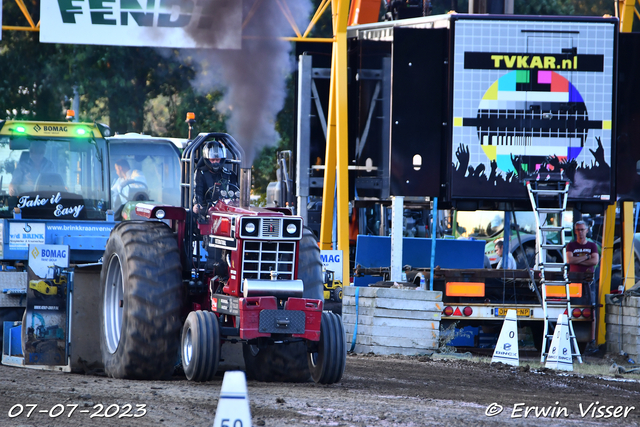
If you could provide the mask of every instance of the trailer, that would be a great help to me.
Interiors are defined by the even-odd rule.
[[[616,198],[616,186],[621,172],[617,167],[617,135],[619,32],[616,17],[560,17],[448,14],[352,26],[348,28],[349,64],[349,141],[350,194],[354,213],[351,224],[360,235],[389,236],[394,221],[426,223],[425,237],[442,236],[437,219],[427,213],[435,207],[460,211],[488,210],[506,212],[530,211],[537,220],[534,228],[518,236],[512,232],[513,223],[504,227],[512,237],[504,242],[524,251],[519,259],[520,277],[488,277],[478,270],[463,273],[466,282],[483,283],[473,295],[459,296],[445,284],[455,282],[455,272],[431,276],[452,304],[453,313],[463,312],[457,321],[495,323],[502,318],[495,314],[517,302],[534,326],[540,324],[542,310],[547,321],[561,308],[553,306],[554,285],[566,289],[562,307],[575,311],[576,334],[583,345],[592,336],[595,299],[592,277],[564,276],[564,258],[564,245],[571,235],[562,226],[570,210],[595,215],[603,213]],[[299,80],[299,195],[318,196],[324,177],[322,135],[326,106],[322,92],[328,76],[320,49],[301,45]],[[390,269],[386,280],[397,282],[404,262],[394,266],[391,261],[382,267]],[[563,202],[551,212],[544,195],[551,194]],[[500,307],[491,295],[499,290],[499,297],[510,295]],[[432,269],[425,252],[423,269]],[[410,228],[400,226],[400,231],[409,236]],[[464,284],[457,292],[470,292]],[[393,209],[400,199],[403,208]],[[556,228],[554,237],[546,230]],[[545,297],[546,287],[553,292]]]

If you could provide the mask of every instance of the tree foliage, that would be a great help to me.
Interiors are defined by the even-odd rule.
[[[538,0],[534,2],[523,0],[516,0],[514,3],[514,13],[518,15],[573,15],[575,12],[574,2],[570,0]]]
[[[15,31],[5,31],[0,46],[0,102],[4,109],[1,115],[5,118],[63,121],[75,88],[80,96],[80,111],[75,112],[82,121],[103,121],[110,125],[114,132],[140,132],[152,129],[162,130],[157,136],[186,136],[185,111],[199,110],[202,123],[216,130],[224,129],[224,116],[213,108],[221,93],[215,92],[195,94],[190,82],[201,69],[178,50],[135,47],[51,44],[38,42],[38,33]],[[5,2],[3,8],[4,22],[20,22],[25,19],[14,2]],[[34,19],[38,20],[36,2],[30,1],[30,10]],[[154,107],[163,104],[160,114],[164,122],[159,124],[152,103]]]

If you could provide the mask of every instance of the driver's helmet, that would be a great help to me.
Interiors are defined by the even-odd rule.
[[[205,162],[210,169],[216,172],[223,166],[226,158],[226,149],[224,145],[218,141],[210,141],[204,146],[202,154]]]

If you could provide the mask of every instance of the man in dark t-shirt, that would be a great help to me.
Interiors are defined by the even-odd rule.
[[[570,265],[569,272],[593,272],[595,267],[599,261],[599,257],[597,245],[586,238],[588,228],[584,221],[577,221],[574,225],[574,233],[575,239],[566,245],[567,260]]]

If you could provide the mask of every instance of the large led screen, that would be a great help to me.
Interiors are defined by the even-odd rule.
[[[606,201],[611,199],[614,189],[611,170],[612,152],[616,29],[614,20],[564,22],[549,20],[534,21],[522,20],[458,19],[454,27],[452,160],[453,166],[451,181],[452,198],[483,198],[504,199],[526,197],[524,180],[570,180],[570,199]]]

